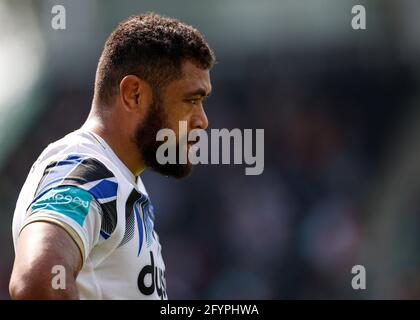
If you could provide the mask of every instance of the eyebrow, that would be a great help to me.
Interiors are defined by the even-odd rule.
[[[208,92],[203,88],[199,88],[199,89],[186,93],[185,96],[186,98],[194,96],[208,97],[211,93],[211,92],[212,91]]]

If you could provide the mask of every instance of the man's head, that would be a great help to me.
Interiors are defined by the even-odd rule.
[[[182,178],[191,171],[191,164],[161,165],[156,161],[156,150],[162,142],[156,142],[156,134],[160,129],[167,128],[174,130],[179,142],[178,121],[188,121],[188,131],[199,128],[206,129],[208,122],[202,104],[203,100],[211,91],[209,71],[215,62],[215,57],[203,37],[196,29],[177,20],[152,13],[131,17],[120,23],[107,40],[98,65],[95,84],[95,104],[100,106],[102,112],[114,115],[118,120],[121,127],[137,146],[139,159],[148,167],[163,174]]]

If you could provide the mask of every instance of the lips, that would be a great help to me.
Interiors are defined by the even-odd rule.
[[[188,145],[191,147],[195,145],[199,142],[201,137],[199,136],[197,136],[196,139],[196,141],[188,141]]]

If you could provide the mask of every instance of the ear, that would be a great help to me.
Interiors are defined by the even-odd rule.
[[[119,88],[120,90],[120,99],[123,107],[126,111],[131,112],[137,112],[142,111],[142,106],[145,101],[141,101],[147,97],[145,97],[147,89],[146,88],[147,84],[143,80],[138,77],[134,75],[127,75],[121,80]]]

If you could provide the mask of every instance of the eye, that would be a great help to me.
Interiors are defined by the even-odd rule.
[[[195,99],[190,99],[187,101],[194,105],[198,104],[199,103],[204,99],[201,98],[193,98]]]

